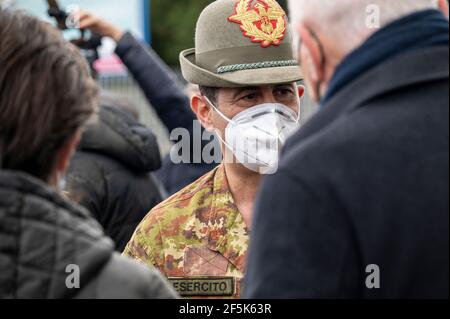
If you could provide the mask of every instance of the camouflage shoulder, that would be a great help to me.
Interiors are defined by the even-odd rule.
[[[163,233],[163,237],[166,238],[177,236],[184,230],[189,227],[189,223],[195,223],[196,217],[196,213],[200,210],[207,210],[211,207],[214,184],[214,179],[217,169],[216,168],[182,190],[160,204],[150,211],[143,221],[140,226],[141,231],[145,234],[154,229],[157,228]]]
[[[201,177],[196,181],[186,187],[170,197],[152,209],[151,213],[158,214],[163,213],[166,208],[169,208],[181,202],[189,201],[201,192],[213,188],[214,177],[219,167],[217,167]]]

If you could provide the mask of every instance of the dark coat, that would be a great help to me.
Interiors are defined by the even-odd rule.
[[[194,136],[194,128],[193,123],[196,118],[195,114],[191,111],[189,98],[184,92],[177,82],[174,74],[157,55],[154,51],[138,42],[130,33],[126,33],[118,43],[116,52],[135,79],[159,117],[170,132],[178,128],[184,128],[188,130],[192,139]],[[218,163],[212,164],[201,163],[197,164],[191,163],[173,164],[168,155],[163,162],[162,169],[156,174],[165,187],[169,194],[173,194],[185,187],[216,167]],[[205,145],[211,141],[200,141]],[[194,143],[191,139],[191,147],[193,148]]]
[[[105,229],[106,234],[112,238],[116,244],[117,251],[122,252],[137,226],[151,209],[162,201],[162,197],[156,181],[149,173],[159,168],[161,164],[161,160],[156,138],[149,129],[143,126],[122,110],[107,106],[103,106],[100,112],[98,121],[89,127],[83,135],[79,148],[70,165],[67,175],[67,190],[71,199],[89,210]]]
[[[88,299],[95,298],[173,298],[175,294],[158,272],[122,257],[113,251],[113,243],[105,236],[101,227],[86,210],[66,200],[40,181],[27,175],[8,171],[0,171],[0,299],[7,298],[45,299],[78,298]],[[67,289],[66,282],[76,285],[76,280],[68,276],[77,274],[72,265],[78,266],[80,271],[80,289]]]
[[[266,179],[256,209],[252,246],[250,250],[246,296],[254,298],[449,298],[449,51],[448,47],[435,47],[401,55],[384,62],[356,79],[327,102],[321,111],[289,140],[278,174]],[[379,266],[381,289],[368,289],[366,267],[373,264]]]

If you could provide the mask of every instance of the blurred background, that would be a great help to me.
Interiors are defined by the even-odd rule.
[[[78,7],[92,12],[99,16],[108,20],[124,29],[130,31],[141,40],[149,44],[176,73],[181,86],[186,84],[180,75],[178,56],[182,50],[194,47],[194,37],[196,20],[203,8],[214,0],[77,0],[60,0],[59,4],[63,10],[70,11]],[[131,101],[138,106],[140,113],[140,119],[143,123],[152,128],[157,136],[162,155],[166,155],[170,149],[171,145],[168,132],[158,119],[139,88],[128,74],[126,68],[114,54],[115,44],[111,39],[103,39],[100,51],[100,60],[94,63],[99,75],[99,84],[106,92],[119,96],[123,99]],[[0,6],[25,10],[55,25],[54,19],[50,18],[47,13],[48,7],[46,0],[0,0]],[[302,123],[316,111],[314,107],[307,97],[302,102]],[[69,31],[64,33],[66,38],[70,39],[75,36]],[[287,10],[286,0],[279,0],[280,4]]]

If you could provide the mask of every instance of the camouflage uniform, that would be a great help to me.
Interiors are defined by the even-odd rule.
[[[224,167],[220,166],[183,190],[173,196],[152,210],[139,226],[125,250],[124,254],[146,264],[153,265],[160,269],[172,282],[179,293],[186,297],[210,297],[221,298],[230,297],[239,298],[241,290],[241,282],[245,272],[245,266],[249,241],[249,231],[237,207],[229,190]]]

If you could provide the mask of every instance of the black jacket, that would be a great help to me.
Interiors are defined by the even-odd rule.
[[[436,47],[398,56],[384,62],[355,80],[331,99],[316,116],[291,138],[277,174],[265,180],[257,206],[248,266],[246,298],[449,298],[449,292],[449,75],[449,47]],[[366,272],[366,267],[373,264],[379,266],[381,289],[368,289],[365,281],[373,272]]]
[[[117,46],[116,53],[127,67],[143,91],[148,100],[157,113],[159,117],[170,132],[178,128],[184,128],[188,130],[192,139],[195,136],[193,123],[196,118],[195,114],[191,111],[189,98],[179,86],[173,73],[157,55],[154,51],[138,42],[130,33],[125,33]],[[200,164],[191,163],[173,164],[168,155],[163,162],[161,170],[157,172],[157,176],[164,185],[169,194],[173,194],[185,187],[216,167],[217,163],[213,164],[199,163]],[[209,144],[209,140],[202,141],[203,145]],[[190,144],[193,149],[194,142],[191,139]]]
[[[159,273],[144,266],[135,263],[113,252],[113,243],[104,235],[100,226],[86,210],[66,200],[40,181],[27,175],[9,171],[0,171],[0,299],[7,298],[45,299],[78,298],[88,299],[93,298],[173,298],[175,294]],[[79,270],[79,289],[68,289],[66,282],[72,285],[77,283],[75,265]]]
[[[67,190],[71,199],[89,210],[105,229],[106,234],[114,240],[117,251],[122,252],[137,226],[151,209],[162,201],[162,197],[156,181],[149,173],[159,168],[161,164],[161,160],[156,138],[149,129],[143,126],[122,110],[106,106],[102,106],[98,121],[89,127],[83,135],[79,148],[70,165],[67,175]]]

